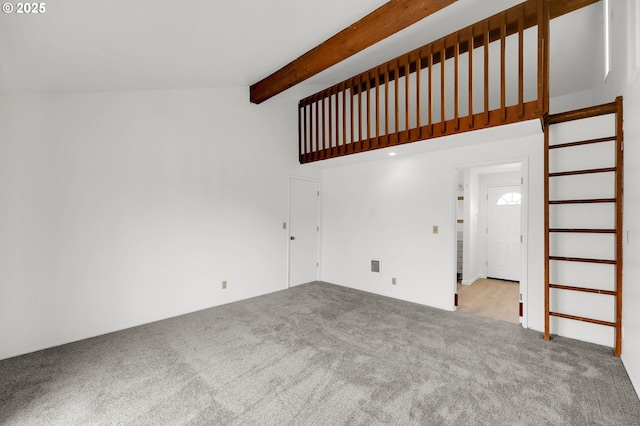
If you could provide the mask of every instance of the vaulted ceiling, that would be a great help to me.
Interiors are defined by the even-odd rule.
[[[0,93],[107,91],[247,86],[260,80],[385,3],[385,0],[322,0],[248,0],[220,1],[190,0],[177,2],[164,0],[65,0],[46,3],[46,13],[37,15],[0,14]],[[310,79],[307,83],[314,87],[333,84],[423,44],[516,4],[520,0],[459,0],[454,4]],[[552,93],[557,95],[586,89],[591,86],[594,77],[592,51],[582,48],[598,42],[601,32],[600,5],[594,5],[552,21]]]

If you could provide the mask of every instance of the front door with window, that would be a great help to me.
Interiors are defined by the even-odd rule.
[[[520,226],[521,188],[517,186],[503,186],[487,188],[487,277],[515,281],[520,281],[521,263],[521,244],[520,240],[521,230]]]

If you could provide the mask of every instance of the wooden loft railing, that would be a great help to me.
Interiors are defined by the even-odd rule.
[[[299,158],[301,163],[305,163],[463,132],[543,117],[548,114],[548,44],[549,6],[547,0],[528,0],[521,4],[424,46],[299,101]],[[534,78],[527,75],[528,65],[535,65]],[[537,28],[536,34],[527,30]]]

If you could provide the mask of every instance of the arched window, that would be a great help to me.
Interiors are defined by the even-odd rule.
[[[503,196],[499,198],[496,204],[499,206],[512,205],[520,205],[521,203],[521,194],[516,192],[512,192],[510,193],[504,194]]]

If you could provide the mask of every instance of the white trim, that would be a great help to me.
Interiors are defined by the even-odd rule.
[[[603,0],[603,25],[604,57],[604,81],[606,81],[610,73],[611,63],[611,18],[610,20],[611,12],[610,4],[609,0]]]
[[[523,308],[523,314],[520,318],[520,323],[523,328],[528,328],[528,241],[529,217],[528,213],[529,209],[529,157],[524,157],[521,163],[521,174],[522,178],[521,189],[522,196],[521,211],[521,229],[523,241],[521,245],[521,274],[520,287],[521,301]]]
[[[482,279],[486,278],[486,275],[478,274],[470,280],[463,280],[462,279],[461,284],[466,285],[468,286],[473,284],[480,279]]]
[[[640,73],[640,5],[637,0],[627,0],[627,67],[627,83],[631,85]]]

